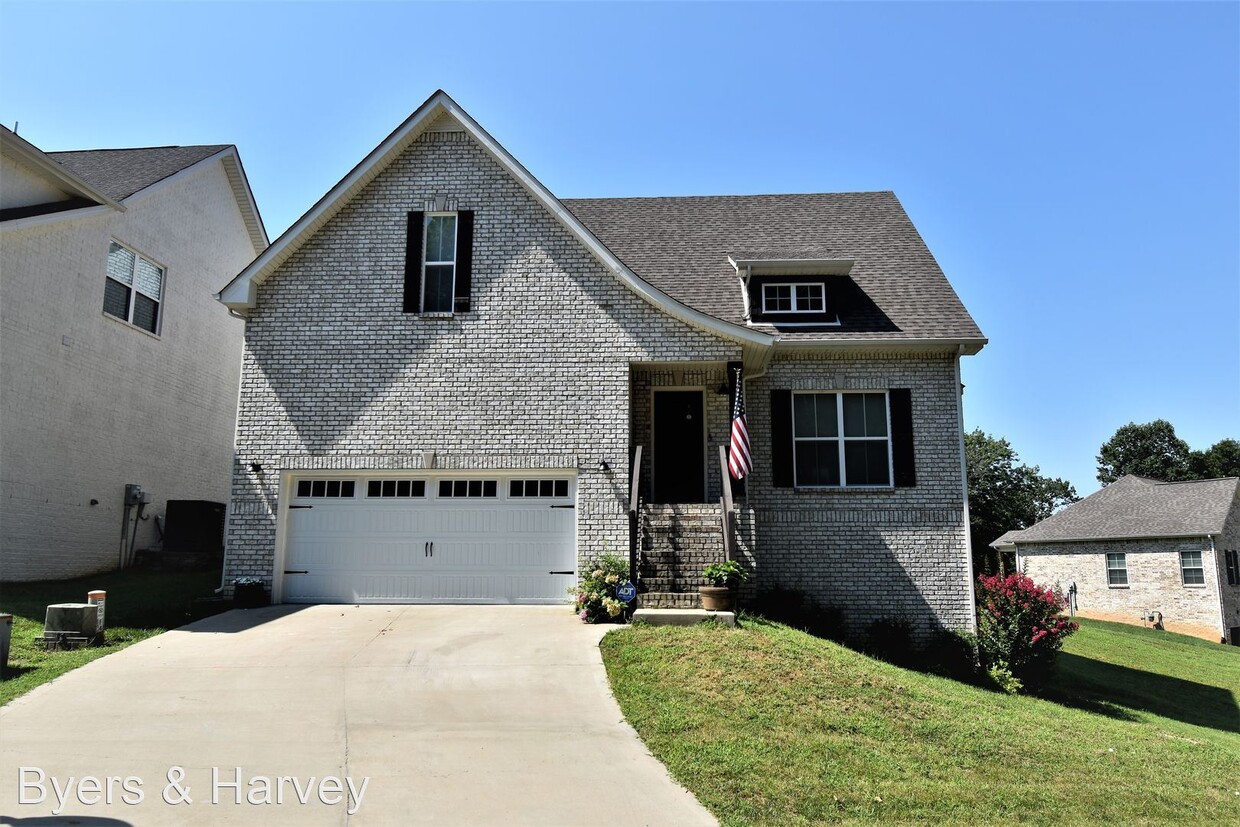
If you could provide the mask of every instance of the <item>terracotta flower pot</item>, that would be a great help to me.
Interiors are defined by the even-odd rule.
[[[703,609],[710,611],[735,611],[736,593],[730,586],[699,586],[699,593]]]

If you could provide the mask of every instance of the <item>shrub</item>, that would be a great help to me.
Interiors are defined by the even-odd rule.
[[[848,627],[845,621],[845,613],[838,607],[820,604],[801,590],[775,585],[761,591],[749,605],[749,609],[754,613],[773,621],[780,622],[821,638],[842,642],[848,637]]]
[[[1024,574],[1016,573],[1005,576],[979,576],[977,592],[979,656],[987,672],[1004,691],[1013,692],[1025,687],[1034,687],[1046,676],[1064,639],[1080,627],[1062,615],[1066,602],[1059,590],[1040,587]]]
[[[879,659],[902,666],[910,666],[918,661],[919,652],[915,648],[913,642],[914,625],[905,618],[887,617],[872,622],[866,627],[862,647],[865,652]]]
[[[586,570],[577,587],[569,590],[575,597],[575,609],[581,620],[587,623],[614,621],[623,621],[625,604],[616,598],[616,587],[628,580],[629,572],[629,562],[614,554],[605,554],[594,559]]]
[[[962,681],[975,682],[979,672],[977,638],[974,634],[962,631],[942,629],[933,634],[923,656],[927,671]]]

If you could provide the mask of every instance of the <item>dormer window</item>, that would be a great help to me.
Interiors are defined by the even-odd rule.
[[[474,212],[470,210],[442,211],[431,212],[415,211],[408,213],[403,304],[403,312],[438,317],[469,312],[471,308],[472,256]]]
[[[825,309],[825,283],[765,283],[762,287],[762,314],[783,313],[822,313]]]

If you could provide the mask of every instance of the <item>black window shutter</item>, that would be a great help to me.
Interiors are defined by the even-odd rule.
[[[792,415],[791,406],[792,391],[775,389],[770,392],[770,405],[772,448],[771,466],[772,472],[772,483],[774,487],[790,488],[794,486],[793,473],[793,436],[791,426]]]
[[[895,487],[914,487],[916,483],[914,458],[913,422],[910,389],[893,389],[889,391],[894,481]]]
[[[457,239],[454,305],[454,313],[469,312],[471,304],[471,283],[474,211],[459,211],[457,215]]]
[[[423,241],[424,225],[424,211],[412,211],[408,213],[405,266],[403,310],[406,313],[418,313],[421,309]]]

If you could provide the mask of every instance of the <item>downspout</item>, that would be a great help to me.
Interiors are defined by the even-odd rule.
[[[1210,543],[1212,560],[1216,583],[1216,599],[1220,616],[1220,639],[1222,643],[1227,643],[1227,629],[1226,612],[1223,603],[1221,591],[1221,580],[1217,557],[1217,553],[1215,543],[1215,535],[1206,534],[1206,537]]]
[[[962,473],[963,524],[965,557],[965,573],[970,614],[967,630],[976,633],[976,604],[975,587],[972,574],[973,568],[970,522],[967,468],[964,435],[963,408],[963,384],[961,380],[961,370],[960,361],[963,354],[963,346],[959,344],[955,361],[954,376],[956,381],[960,468]],[[1019,562],[1019,551],[1016,556]]]
[[[742,290],[743,310],[743,317],[747,324],[751,321],[751,310],[749,294],[749,284],[751,276],[751,265],[746,265],[743,276],[738,269],[738,278],[741,283]]]

